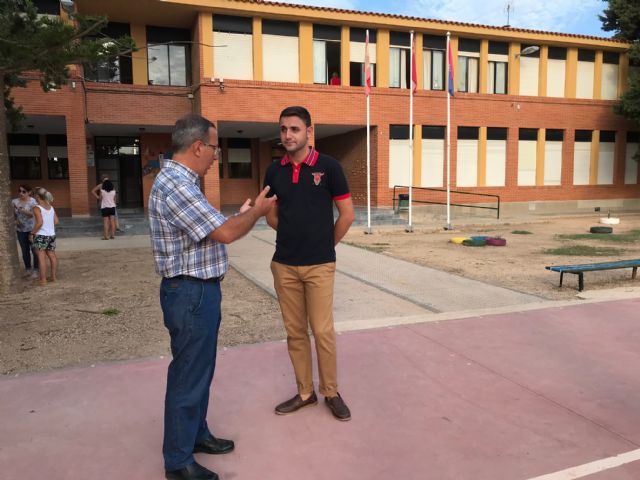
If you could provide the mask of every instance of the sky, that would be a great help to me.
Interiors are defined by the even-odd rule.
[[[510,5],[509,25],[513,27],[554,32],[610,37],[613,33],[602,31],[599,16],[606,6],[606,2],[598,0],[421,0],[276,0],[282,3],[291,3],[338,8],[370,12],[376,12],[424,18],[455,21],[488,25],[502,26],[507,24],[507,4]]]

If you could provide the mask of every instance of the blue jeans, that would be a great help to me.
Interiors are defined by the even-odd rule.
[[[33,268],[38,270],[38,260],[37,256],[33,253],[29,239],[29,232],[24,232],[16,231],[19,244],[21,249],[22,257],[25,267],[27,270],[31,269],[32,261],[31,259],[33,255]]]
[[[221,299],[220,284],[180,279],[165,279],[161,281],[160,298],[165,325],[170,334],[171,340],[172,361],[168,369],[165,403],[164,434],[163,452],[166,471],[180,469],[194,462],[193,451],[194,445],[206,439],[211,435],[206,421],[209,399],[210,386],[215,370],[218,334],[221,317],[220,305]]]

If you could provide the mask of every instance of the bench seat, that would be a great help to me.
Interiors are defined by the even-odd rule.
[[[560,287],[562,286],[564,273],[568,273],[577,274],[579,279],[579,286],[578,290],[581,291],[584,289],[583,272],[593,271],[608,270],[626,268],[632,268],[632,279],[635,279],[637,274],[637,269],[640,265],[640,259],[633,259],[631,260],[625,260],[609,262],[605,262],[586,264],[567,265],[545,266],[546,269],[560,273]]]

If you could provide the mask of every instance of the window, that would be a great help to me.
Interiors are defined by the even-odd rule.
[[[225,48],[213,48],[214,77],[248,80],[253,79],[253,49],[252,30],[253,26],[251,17],[240,17],[215,14],[213,18],[213,31],[214,45],[225,45]]]
[[[563,130],[555,129],[547,129],[545,132],[544,168],[544,185],[561,185],[562,157],[562,151],[564,132]]]
[[[228,174],[229,178],[252,178],[251,145],[250,139],[234,138],[229,138],[227,145],[227,160]]]
[[[90,81],[112,83],[133,84],[132,59],[129,55],[100,60],[97,64],[84,64],[84,70],[85,78]],[[117,39],[131,34],[129,24],[110,22],[100,33],[101,38]]]
[[[421,187],[443,187],[444,158],[445,156],[445,140],[446,128],[443,126],[422,126],[422,147],[421,152],[422,156],[421,175]]]
[[[148,62],[149,84],[158,85],[187,86],[189,82],[190,71],[189,62],[189,50],[190,32],[186,29],[168,28],[147,26]]]
[[[365,86],[365,74],[364,70],[366,29],[350,28],[350,86]],[[376,69],[376,30],[369,30],[369,59],[371,70],[371,85],[375,87]]]
[[[520,54],[519,58],[520,68],[519,95],[538,96],[539,90],[540,46],[531,44],[521,44],[520,52],[537,46],[538,50],[524,55]]]
[[[579,49],[578,52],[577,79],[578,79],[576,87],[576,98],[593,99],[595,64],[595,51]]]
[[[477,186],[478,180],[478,151],[479,127],[458,127],[456,182],[456,185],[460,187],[468,187]]]
[[[618,94],[619,58],[619,54],[616,52],[604,52],[603,55],[602,76],[601,89],[601,98],[608,100],[617,100]]]
[[[457,90],[461,92],[477,93],[479,81],[479,58],[480,44],[479,40],[461,39],[459,41],[458,66],[458,82]]]
[[[613,184],[615,148],[616,135],[616,131],[601,131],[600,133],[597,169],[597,185],[608,184]]]
[[[338,83],[341,75],[340,65],[341,35],[341,27],[321,25],[313,25],[313,61],[314,83],[321,84],[329,84],[331,79],[337,78]],[[335,86],[336,80],[331,80]]]
[[[567,52],[566,48],[556,47],[548,47],[547,84],[547,96],[552,97],[564,97],[565,91],[566,61]]]
[[[32,180],[41,179],[41,167],[39,137],[37,134],[9,134],[8,139],[10,162],[10,171],[12,179],[21,180]]]
[[[485,186],[505,186],[506,174],[507,140],[508,128],[488,127],[487,132],[486,159],[486,166],[485,170],[486,174],[485,182]]]
[[[427,90],[444,90],[445,86],[445,71],[446,37],[427,35],[423,35],[423,66],[424,88]]]
[[[410,37],[409,33],[401,32],[390,32],[390,45],[389,54],[390,58],[389,85],[392,88],[408,88],[411,83],[409,76],[411,71],[410,58]]]
[[[591,150],[592,140],[592,130],[576,130],[575,134],[574,155],[574,168],[573,185],[589,185],[590,181]]]
[[[508,87],[507,81],[508,63],[508,51],[509,47],[507,43],[490,41],[489,43],[488,72],[488,93],[499,94],[506,94]]]
[[[60,16],[60,0],[33,0],[32,4],[33,3],[37,10],[38,14],[43,15],[55,15]]]
[[[299,82],[299,46],[298,37],[299,25],[295,22],[291,22],[275,20],[262,20],[263,79],[266,81],[295,82]]]
[[[535,186],[537,174],[537,151],[538,129],[528,128],[521,128],[519,131],[518,154],[518,171],[517,182],[518,186]]]
[[[412,161],[409,140],[410,131],[408,125],[390,125],[389,132],[389,174],[388,185],[391,189],[394,185],[407,186],[412,183],[409,177],[409,162]]]
[[[638,184],[638,161],[640,154],[640,132],[637,131],[633,132],[627,132],[625,162],[625,171],[624,184]]]
[[[47,161],[48,179],[69,179],[68,164],[67,142],[66,135],[46,135],[47,147]]]

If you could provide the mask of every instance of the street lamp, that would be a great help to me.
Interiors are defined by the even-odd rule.
[[[528,55],[536,52],[540,50],[540,47],[536,45],[531,45],[521,50],[520,53],[516,53],[515,56],[517,58],[523,55]]]

